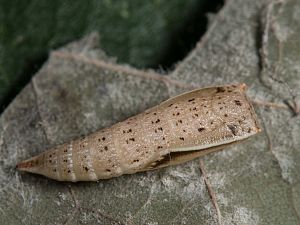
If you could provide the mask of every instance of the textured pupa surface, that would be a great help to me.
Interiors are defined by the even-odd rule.
[[[61,181],[95,181],[99,179],[106,179],[126,174],[155,169],[184,162],[214,151],[224,148],[228,145],[250,137],[260,131],[254,110],[245,93],[246,84],[234,84],[228,85],[198,89],[170,99],[140,114],[129,118],[110,127],[98,131],[85,137],[58,146],[16,165],[19,170],[43,175],[47,177]]]

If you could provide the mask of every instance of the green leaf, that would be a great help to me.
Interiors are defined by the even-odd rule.
[[[19,1],[15,0],[9,1],[1,0],[0,5],[0,106],[6,105],[30,79],[33,74],[38,70],[50,51],[68,42],[79,38],[93,31],[98,31],[101,35],[101,44],[108,55],[115,57],[121,62],[128,63],[140,68],[166,66],[165,61],[172,63],[168,58],[173,59],[177,54],[176,61],[192,47],[190,43],[184,43],[183,47],[178,48],[170,55],[170,48],[182,44],[176,35],[182,30],[192,17],[203,14],[203,6],[204,0],[187,0],[165,1],[161,0],[143,1],[135,0],[131,1],[93,0],[87,0],[73,1],[65,0],[41,1],[37,0]],[[201,30],[192,31],[199,37],[199,31],[203,30],[206,24],[202,24]]]

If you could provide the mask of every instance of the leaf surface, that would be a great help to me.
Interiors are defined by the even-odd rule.
[[[113,60],[107,57],[97,45],[99,42],[97,34],[92,34],[77,42],[68,45],[51,53],[48,61],[5,111],[0,119],[0,149],[1,153],[0,166],[0,224],[182,224],[299,224],[300,200],[300,147],[299,92],[300,88],[299,75],[300,62],[299,55],[299,42],[300,2],[296,0],[283,1],[237,0],[228,2],[214,20],[205,36],[191,53],[166,77],[151,71],[138,70],[126,65],[116,64]],[[14,168],[17,162],[42,151],[46,148],[110,125],[142,111],[174,95],[198,86],[204,86],[232,82],[246,82],[249,87],[249,95],[253,101],[264,131],[260,134],[243,143],[181,165],[154,171],[124,176],[110,180],[72,184],[55,182],[42,177],[16,172]]]

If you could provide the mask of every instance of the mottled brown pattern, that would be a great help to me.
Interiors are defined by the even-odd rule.
[[[72,181],[83,181],[104,179],[137,172],[159,168],[184,162],[208,153],[221,149],[230,144],[250,137],[260,131],[254,110],[245,94],[246,84],[239,84],[199,89],[172,98],[140,114],[83,138],[64,144],[18,164],[18,169],[43,175],[57,180]]]

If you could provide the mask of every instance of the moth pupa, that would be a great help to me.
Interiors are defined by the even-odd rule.
[[[130,174],[138,172],[156,169],[185,162],[208,153],[217,151],[229,145],[248,138],[261,131],[253,108],[245,93],[246,84],[232,84],[194,90],[169,99],[156,106],[105,129],[100,130],[85,137],[60,145],[22,162],[17,165],[18,170],[39,174],[60,181],[93,181],[115,177],[125,174]]]

